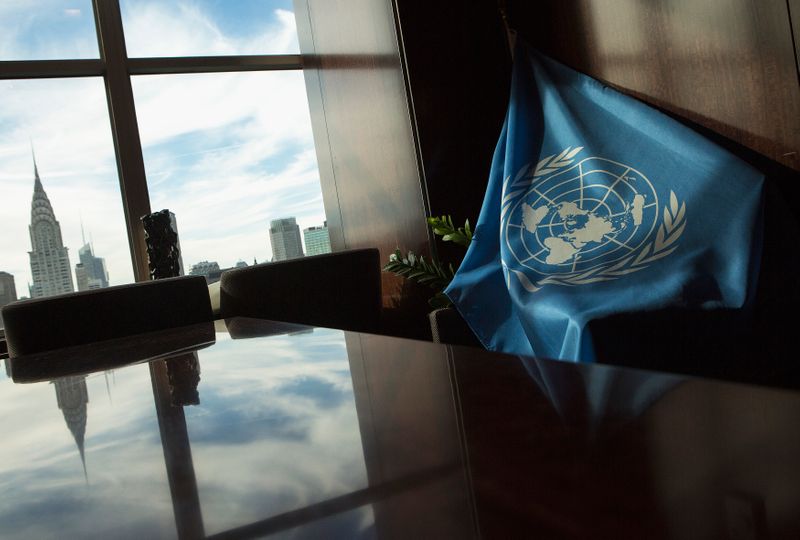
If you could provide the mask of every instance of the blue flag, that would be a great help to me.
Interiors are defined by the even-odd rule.
[[[487,349],[575,361],[592,361],[594,356],[587,322],[616,313],[680,306],[696,308],[743,307],[750,298],[756,281],[761,237],[761,204],[763,175],[723,149],[665,115],[598,82],[537,53],[519,41],[515,55],[509,108],[493,160],[488,187],[471,245],[451,284],[445,292]]]

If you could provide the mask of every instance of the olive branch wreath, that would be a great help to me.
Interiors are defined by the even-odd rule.
[[[614,280],[645,268],[657,260],[669,255],[678,247],[676,243],[683,233],[686,225],[686,209],[685,202],[679,204],[676,194],[670,190],[670,205],[663,208],[663,220],[653,241],[646,244],[634,254],[628,256],[618,262],[599,266],[586,271],[556,276],[547,276],[534,284],[525,273],[511,268],[503,261],[503,267],[508,276],[512,273],[517,276],[522,286],[530,292],[536,292],[544,285],[549,284],[569,286],[583,285],[597,282]],[[515,197],[523,193],[534,180],[550,175],[571,164],[577,154],[583,147],[568,147],[559,154],[548,156],[539,161],[531,174],[529,164],[523,166],[512,183],[508,176],[503,183],[503,193],[501,215],[502,220],[514,203]]]
[[[528,186],[535,180],[542,177],[550,175],[567,166],[573,163],[575,156],[584,148],[580,146],[578,147],[569,147],[564,150],[558,155],[553,154],[544,158],[538,162],[531,173],[531,164],[529,163],[523,166],[518,172],[513,182],[509,184],[510,176],[503,181],[501,221],[507,212],[511,207],[515,197],[523,193]],[[510,193],[509,189],[514,189]]]

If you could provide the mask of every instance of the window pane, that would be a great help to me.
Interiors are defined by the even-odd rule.
[[[146,76],[134,77],[133,84],[151,202],[154,211],[167,208],[176,214],[184,265],[188,271],[199,262],[218,263],[220,269],[231,267],[241,260],[250,264],[255,259],[263,263],[274,258],[269,229],[271,220],[294,217],[296,222],[295,238],[303,229],[323,225],[325,219],[302,72],[298,71]],[[212,263],[207,270],[197,267],[195,274],[215,271]]]
[[[0,238],[0,271],[13,276],[16,297],[45,296],[75,290],[132,282],[133,276],[102,78],[52,79],[0,81],[0,212],[2,227]],[[5,274],[0,274],[0,281],[11,281]],[[35,148],[35,166],[31,147]]]
[[[91,0],[27,0],[25,1],[0,1],[0,60],[27,60],[99,58],[99,52]]]
[[[230,1],[208,0],[121,0],[121,5],[128,55],[133,57],[192,56],[288,54],[299,52],[297,33],[291,0],[234,0]]]

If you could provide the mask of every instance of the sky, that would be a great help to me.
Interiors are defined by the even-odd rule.
[[[240,260],[266,262],[272,257],[268,231],[269,220],[295,216],[301,229],[322,224],[325,219],[303,77],[300,71],[138,76],[132,81],[152,211],[168,208],[176,214],[185,268],[202,260],[217,261],[223,269]],[[43,185],[53,206],[74,269],[83,235],[92,242],[96,256],[105,257],[111,285],[134,281],[132,271],[103,82],[101,78],[0,81],[0,270],[14,274],[18,296],[25,296],[31,279],[28,252],[31,248],[28,228],[33,185],[32,146]],[[239,0],[121,0],[128,56],[173,56],[288,53],[299,52],[291,1]],[[5,0],[0,3],[0,60],[99,57],[89,0]]]

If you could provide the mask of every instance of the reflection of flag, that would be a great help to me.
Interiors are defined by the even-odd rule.
[[[618,425],[636,419],[646,412],[668,392],[685,381],[681,376],[662,374],[655,375],[647,371],[620,369],[609,367],[593,367],[591,371],[581,366],[573,366],[571,371],[564,370],[564,366],[552,361],[523,357],[520,360],[543,394],[565,421],[570,424],[586,423],[592,434],[598,433],[604,424],[613,423]]]
[[[519,44],[516,52],[510,106],[494,157],[488,186],[473,242],[447,293],[484,345],[489,349],[563,359],[590,361],[594,355],[585,327],[590,320],[625,311],[654,309],[669,305],[710,308],[743,306],[756,279],[760,224],[762,175],[735,157],[668,117]]]

